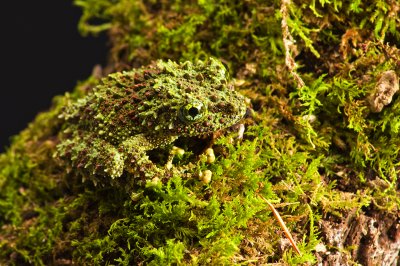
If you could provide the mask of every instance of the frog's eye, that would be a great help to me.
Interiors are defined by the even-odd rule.
[[[194,101],[192,102],[187,104],[181,107],[179,111],[179,117],[183,122],[190,123],[197,122],[201,120],[205,117],[207,112],[207,108],[204,106],[202,102],[198,101]]]

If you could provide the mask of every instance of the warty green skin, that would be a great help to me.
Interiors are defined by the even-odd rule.
[[[115,178],[121,176],[126,171],[130,173],[143,173],[147,179],[163,173],[146,155],[146,151],[162,147],[171,143],[181,136],[192,136],[205,135],[230,126],[236,123],[244,116],[246,109],[244,97],[235,91],[232,86],[228,84],[226,69],[220,61],[210,58],[207,62],[199,61],[195,63],[187,62],[181,63],[167,62],[160,60],[145,67],[129,71],[114,73],[103,79],[101,85],[97,86],[89,95],[72,103],[64,109],[59,118],[63,120],[63,128],[57,148],[56,156],[69,164],[73,170],[79,170],[88,180],[92,176],[99,176]]]

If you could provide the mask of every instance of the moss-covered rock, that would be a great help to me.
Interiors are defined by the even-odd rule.
[[[13,139],[13,143],[0,158],[0,263],[21,265],[76,264],[164,265],[257,264],[273,263],[296,264],[324,262],[339,265],[395,265],[399,260],[400,241],[399,212],[400,195],[399,166],[400,101],[397,94],[400,61],[399,6],[398,1],[342,1],[338,0],[298,1],[215,1],[209,0],[187,1],[74,0],[84,10],[79,26],[83,34],[94,34],[107,30],[111,41],[110,62],[103,72],[118,71],[149,64],[153,60],[193,61],[215,57],[221,60],[229,70],[236,89],[250,99],[248,116],[242,121],[245,127],[243,135],[234,128],[207,139],[184,139],[175,144],[187,152],[176,156],[172,165],[183,166],[190,163],[188,173],[172,172],[164,182],[148,183],[129,193],[121,186],[97,186],[59,164],[54,156],[61,126],[58,114],[70,101],[83,97],[100,81],[95,75],[75,88],[73,93],[55,97],[51,110],[39,115],[26,129]],[[269,200],[279,211],[298,244],[302,255],[297,255],[289,245],[272,213],[260,196]],[[165,160],[165,148],[149,153],[154,162]],[[213,156],[202,151],[212,147]]]

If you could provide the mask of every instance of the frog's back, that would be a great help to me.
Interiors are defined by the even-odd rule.
[[[67,121],[67,125],[72,125],[78,129],[88,132],[115,145],[132,136],[142,133],[153,138],[188,136],[207,134],[236,123],[244,114],[246,109],[243,96],[237,93],[227,82],[226,70],[220,61],[211,58],[208,62],[198,61],[195,65],[190,62],[176,63],[171,61],[165,62],[160,60],[142,68],[112,74],[102,80],[102,83],[98,86],[86,97],[69,106],[61,116]]]

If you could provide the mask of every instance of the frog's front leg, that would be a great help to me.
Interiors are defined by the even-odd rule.
[[[121,143],[119,150],[123,152],[124,156],[126,159],[125,163],[126,165],[125,167],[127,171],[134,174],[139,172],[144,174],[146,177],[151,178],[164,172],[164,169],[161,169],[158,167],[151,161],[146,153],[146,151],[165,146],[177,139],[177,136],[158,136],[156,137],[143,134],[139,134],[129,138]]]
[[[113,178],[121,176],[123,172],[125,159],[122,153],[118,151],[118,149],[106,141],[86,132],[76,131],[71,138],[63,139],[57,147],[57,151],[56,156],[70,161],[71,165],[86,176],[87,175],[94,175],[109,176]]]

